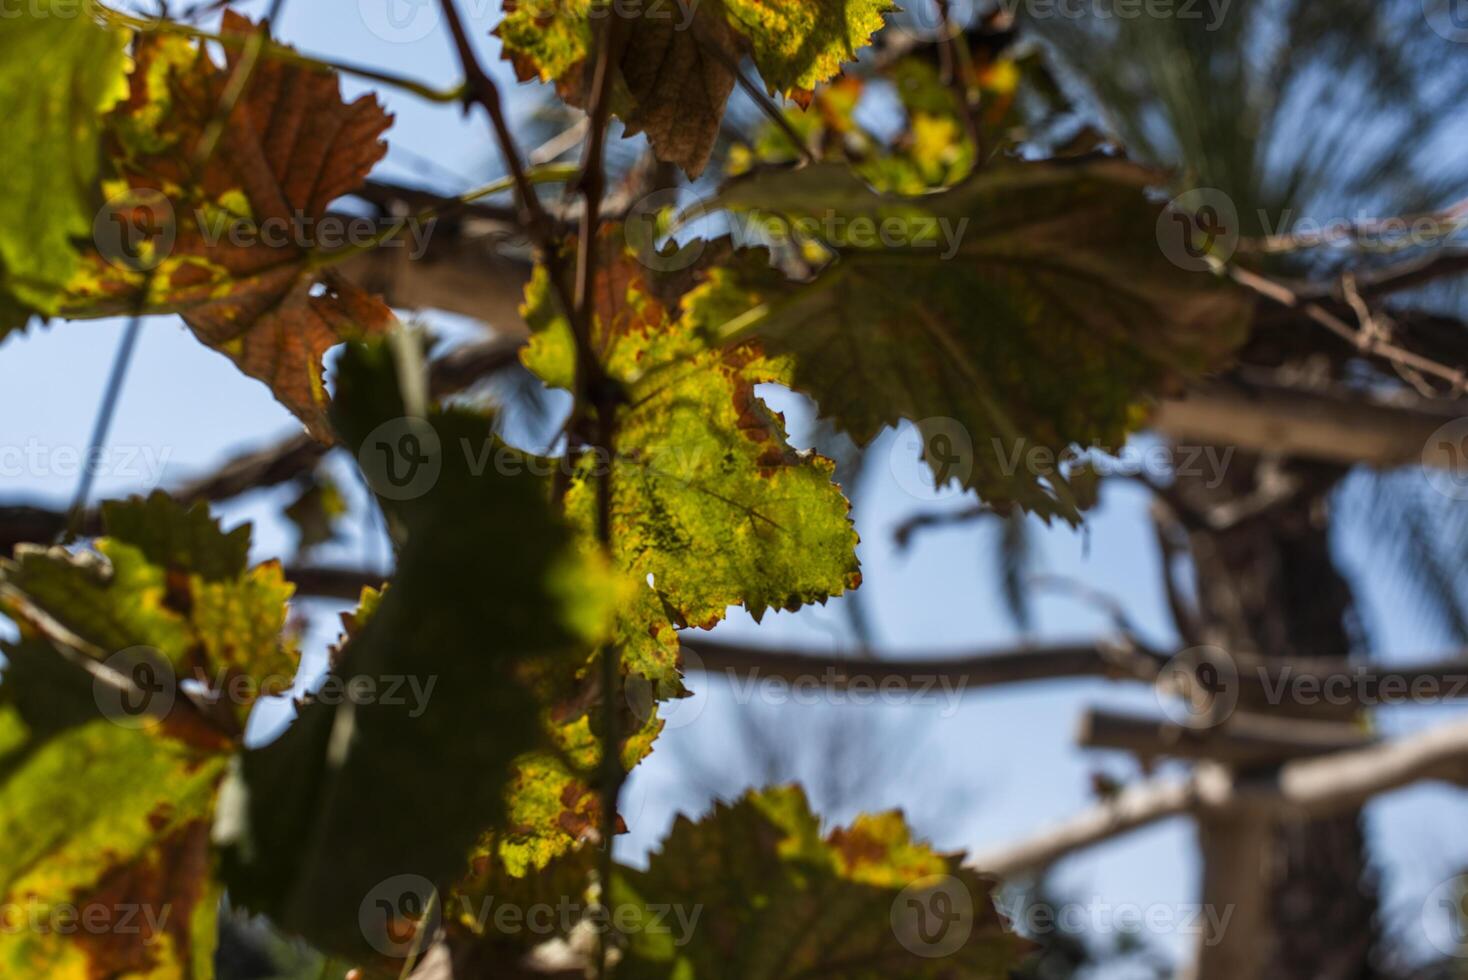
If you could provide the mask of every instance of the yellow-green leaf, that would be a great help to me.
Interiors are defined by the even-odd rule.
[[[695,178],[703,170],[717,139],[725,105],[735,83],[734,69],[746,52],[752,56],[770,91],[806,102],[814,86],[838,74],[843,62],[853,60],[883,23],[883,15],[896,7],[888,0],[788,0],[711,0],[703,3],[652,5],[628,18],[622,29],[612,90],[613,108],[625,121],[628,135],[645,131],[659,159],[677,164]],[[504,4],[504,19],[495,31],[521,79],[556,80],[562,98],[574,105],[586,105],[589,58],[596,18],[625,16],[619,6],[593,0],[570,0],[551,9],[533,0],[516,0]]]
[[[89,0],[37,0],[8,12],[0,36],[0,118],[4,118],[8,136],[0,143],[0,171],[7,181],[0,197],[0,309],[0,336],[23,319],[21,308],[27,306],[47,314],[54,313],[55,293],[70,279],[79,262],[76,240],[90,239],[97,208],[103,115],[125,93],[126,32],[99,25]]]

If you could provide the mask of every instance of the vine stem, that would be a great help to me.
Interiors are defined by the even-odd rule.
[[[594,36],[595,58],[588,100],[589,127],[580,176],[576,183],[584,201],[577,260],[573,332],[587,339],[588,360],[577,369],[578,399],[581,409],[595,411],[595,459],[606,461],[597,484],[597,539],[610,565],[614,563],[611,523],[617,412],[625,399],[619,387],[602,373],[592,351],[597,239],[601,203],[606,190],[605,147],[610,117],[610,89],[614,60],[621,51],[624,24],[604,2]],[[600,775],[602,848],[599,864],[600,903],[609,910],[615,868],[614,848],[619,800],[625,778],[621,758],[621,736],[617,709],[623,698],[619,647],[609,642],[601,650],[602,717]],[[598,932],[597,978],[605,977],[608,959],[607,929]]]
[[[498,86],[481,66],[454,0],[440,0],[466,79],[461,91],[465,106],[478,102],[489,116],[493,132],[515,186],[522,211],[522,223],[540,251],[555,293],[572,323],[579,369],[588,372],[584,387],[603,381],[599,362],[592,349],[588,332],[579,327],[573,288],[566,277],[564,261],[549,218],[534,191],[504,113]]]
[[[574,402],[567,430],[573,438],[584,434],[586,422],[594,421],[590,448],[604,467],[597,482],[596,538],[609,560],[612,555],[613,460],[616,435],[616,414],[626,398],[620,386],[608,377],[593,345],[597,240],[601,204],[606,190],[605,145],[610,116],[611,78],[624,26],[605,0],[596,0],[595,54],[587,102],[589,125],[587,142],[580,171],[573,184],[585,200],[573,280],[568,279],[559,240],[533,188],[505,116],[498,86],[481,66],[454,0],[440,0],[465,76],[464,104],[479,103],[486,111],[522,208],[522,221],[539,250],[555,294],[571,325],[576,355]],[[620,651],[613,642],[600,649],[602,692],[600,789],[602,851],[599,864],[600,903],[605,907],[610,900],[618,800],[626,774],[622,771],[617,707],[621,698]],[[597,977],[607,975],[607,935],[604,929],[598,935]]]
[[[71,541],[80,532],[93,486],[101,452],[106,444],[128,369],[141,332],[142,316],[135,313],[129,320],[114,356],[106,386],[89,439],[87,454],[83,458],[82,471],[69,513],[63,541]]]

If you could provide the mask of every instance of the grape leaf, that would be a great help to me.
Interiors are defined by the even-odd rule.
[[[645,906],[639,923],[665,922],[670,928],[633,930],[619,975],[631,978],[789,978],[829,974],[859,980],[887,978],[1005,977],[1024,954],[1026,943],[1006,931],[990,897],[993,883],[961,867],[961,855],[943,855],[912,839],[900,812],[859,816],[851,826],[824,835],[799,786],[752,791],[732,805],[721,803],[697,823],[680,816],[644,871],[622,868],[612,895],[614,906]],[[949,899],[941,931],[919,932],[909,900],[920,903],[939,892]],[[697,925],[680,934],[676,913],[699,911]],[[656,910],[672,906],[675,917],[654,917]]]
[[[69,0],[37,0],[22,11],[9,12],[0,39],[0,114],[11,134],[0,144],[0,171],[6,175],[6,190],[0,197],[0,338],[12,327],[24,324],[27,305],[49,314],[48,303],[75,272],[79,259],[72,240],[90,237],[96,208],[94,197],[101,159],[101,119],[109,108],[126,94],[126,32],[98,25],[90,4]]]
[[[275,564],[247,570],[248,530],[224,534],[201,507],[188,511],[161,495],[104,507],[105,537],[97,542],[102,559],[23,547],[16,562],[0,563],[1,607],[20,627],[21,639],[3,646],[7,662],[0,690],[0,827],[9,842],[0,864],[0,903],[6,920],[0,932],[0,963],[7,975],[70,978],[211,978],[220,888],[213,878],[210,833],[217,791],[242,734],[244,719],[261,686],[217,687],[233,677],[281,675],[287,682],[295,667],[293,646],[281,636],[289,590]],[[155,648],[154,673],[132,672],[112,655],[140,646]],[[187,669],[230,700],[218,705],[179,686]]]
[[[713,626],[732,605],[742,605],[758,620],[769,608],[792,609],[836,595],[857,584],[856,537],[829,460],[790,448],[780,418],[755,395],[755,384],[788,381],[787,363],[766,358],[754,343],[723,350],[709,349],[680,312],[681,293],[693,279],[651,281],[613,230],[600,239],[593,343],[611,377],[626,387],[630,406],[620,414],[613,472],[612,541],[618,569],[634,581],[636,596],[621,603],[617,631],[630,694],[645,705],[679,695],[677,626]],[[534,334],[522,358],[527,366],[549,384],[570,387],[575,355],[569,325],[550,298],[548,277],[542,267],[529,284],[524,315]],[[587,455],[572,478],[565,509],[589,537],[593,536],[598,460]]]
[[[1172,265],[1153,233],[1161,210],[1144,195],[1158,175],[1122,160],[1010,163],[989,169],[949,191],[910,199],[877,194],[842,165],[756,173],[725,188],[718,203],[794,229],[830,249],[835,258],[807,283],[787,279],[756,249],[714,273],[690,303],[695,317],[716,343],[735,311],[758,311],[751,332],[794,360],[793,384],[816,398],[824,415],[862,444],[904,418],[924,430],[924,452],[940,483],[954,477],[998,507],[1016,503],[1040,514],[1079,521],[1079,508],[1059,462],[1074,447],[1117,448],[1147,418],[1149,399],[1174,391],[1188,377],[1220,366],[1245,335],[1252,304],[1241,292]]]
[[[366,952],[358,911],[376,885],[396,875],[414,874],[438,883],[463,873],[479,835],[506,820],[506,796],[517,760],[546,745],[544,691],[560,689],[586,662],[587,651],[600,639],[611,592],[551,511],[543,480],[475,465],[479,447],[492,438],[489,419],[457,409],[416,422],[438,440],[440,472],[417,498],[386,502],[407,535],[392,583],[335,658],[347,689],[360,679],[415,678],[433,691],[417,708],[383,699],[307,706],[285,736],[244,756],[238,802],[229,813],[225,870],[232,896],[327,949],[357,956]],[[404,405],[387,345],[351,345],[341,357],[333,417],[344,443],[364,459],[372,458],[383,425],[404,418]],[[424,791],[452,785],[449,793]]]
[[[225,727],[231,736],[238,735],[256,697],[287,689],[298,665],[298,650],[284,631],[292,586],[286,581],[280,564],[272,560],[247,570],[248,527],[225,534],[200,504],[189,511],[159,491],[149,498],[110,503],[104,509],[104,536],[96,542],[97,555],[25,545],[18,547],[15,561],[0,561],[0,580],[14,591],[6,600],[15,615],[57,625],[71,635],[81,651],[101,661],[137,647],[150,648],[173,673],[170,683],[188,679],[202,682],[213,696],[235,691],[225,701],[235,721]]]
[[[698,177],[709,159],[735,78],[732,69],[748,51],[772,92],[807,101],[814,86],[834,76],[883,25],[883,14],[896,8],[887,0],[801,0],[779,3],[768,0],[715,0],[688,5],[651,5],[628,18],[612,91],[614,111],[625,121],[628,136],[645,131],[659,159],[680,165],[691,177]],[[624,17],[622,10],[589,0],[569,0],[550,9],[535,0],[515,0],[504,3],[504,19],[495,31],[521,80],[557,81],[560,96],[571,104],[586,108],[594,17]]]
[[[582,967],[594,964],[593,933],[612,928],[618,960],[614,976],[636,980],[734,980],[834,976],[864,980],[1007,976],[1027,952],[1028,944],[1007,930],[992,901],[993,882],[961,866],[961,855],[940,853],[915,840],[899,812],[858,816],[851,826],[825,833],[798,786],[752,791],[733,804],[721,803],[697,822],[680,815],[644,870],[618,866],[605,908],[592,917],[594,862],[586,851],[556,860],[542,873],[525,880],[487,859],[461,892],[448,932],[455,961],[468,966],[455,976],[497,976],[542,948],[557,947],[560,958],[579,954]],[[495,917],[496,906],[519,912],[522,917]],[[530,918],[539,909],[555,909],[559,915]]]
[[[522,875],[545,866],[550,860],[582,844],[601,827],[601,800],[584,775],[598,771],[602,746],[590,712],[601,709],[596,654],[587,662],[575,689],[559,691],[548,724],[548,736],[556,751],[532,754],[517,763],[509,801],[507,825],[482,844],[480,854],[494,854],[513,874]],[[624,680],[624,700],[616,705],[622,737],[621,756],[623,767],[629,771],[650,754],[663,726],[656,704],[661,701],[686,696],[679,671],[680,651],[677,636],[657,595],[643,584],[626,577],[619,583],[613,642],[618,645]]]
[[[714,625],[731,605],[744,604],[757,618],[770,608],[794,608],[841,593],[858,582],[854,534],[829,461],[789,448],[779,419],[753,394],[756,382],[783,380],[782,367],[762,358],[753,345],[726,353],[708,351],[676,318],[676,290],[687,284],[660,283],[674,292],[660,298],[614,231],[603,236],[597,281],[596,343],[613,378],[627,386],[632,407],[621,415],[614,472],[613,541],[620,581],[614,635],[624,679],[622,763],[628,770],[649,754],[662,726],[656,704],[687,695],[681,679],[681,653],[675,625]],[[591,789],[555,760],[542,758],[521,767],[509,833],[500,837],[498,855],[516,874],[540,865],[578,843],[600,811]],[[570,387],[575,357],[567,323],[555,310],[544,270],[539,270],[528,289],[525,316],[535,333],[523,359],[547,383]],[[554,733],[560,753],[590,772],[599,764],[600,748],[585,713],[600,697],[595,693],[560,716]],[[567,516],[582,530],[583,546],[593,550],[598,461],[587,455],[574,468],[565,502]]]
[[[137,224],[145,218],[161,228],[134,242],[129,232],[102,251],[92,251],[55,306],[61,316],[84,317],[129,312],[141,306],[152,312],[179,312],[199,340],[230,357],[244,373],[259,380],[319,438],[328,438],[321,360],[326,350],[344,340],[382,332],[393,322],[389,308],[329,267],[315,229],[332,200],[356,190],[387,148],[379,137],[392,121],[371,95],[344,104],[335,74],[267,56],[248,58],[246,49],[228,48],[226,66],[216,66],[203,48],[171,34],[147,34],[138,39],[127,99],[108,116],[108,145],[121,177],[103,184],[114,201],[133,202],[119,218]],[[242,16],[226,10],[222,33],[239,38],[254,37],[256,29]]]
[[[653,283],[614,230],[600,239],[593,343],[611,377],[626,387],[630,406],[619,418],[617,455],[613,465],[613,541],[620,566],[639,581],[647,580],[677,624],[712,627],[731,605],[743,605],[757,620],[769,609],[793,609],[840,594],[859,581],[847,501],[832,482],[833,464],[816,454],[797,452],[787,444],[781,417],[755,395],[756,384],[788,382],[788,361],[766,358],[756,343],[715,350],[708,348],[678,306],[692,277]],[[524,315],[534,334],[522,360],[533,372],[552,385],[569,386],[575,357],[569,325],[550,299],[547,275],[542,267],[529,285]],[[585,458],[567,497],[567,511],[590,530],[597,460]]]
[[[0,708],[5,747],[0,757],[0,829],[8,841],[0,865],[0,895],[7,920],[0,932],[0,968],[12,976],[152,978],[210,978],[219,890],[210,877],[209,826],[216,788],[224,772],[226,756],[205,752],[152,731],[131,730],[99,717],[49,736],[30,731],[13,703]],[[9,656],[51,656],[51,650],[27,651],[9,648]],[[9,677],[0,697],[10,696]]]

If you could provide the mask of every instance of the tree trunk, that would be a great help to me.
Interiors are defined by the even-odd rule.
[[[1345,473],[1344,467],[1296,460],[1275,461],[1236,452],[1218,486],[1207,486],[1215,479],[1178,475],[1177,496],[1197,567],[1202,641],[1231,650],[1289,657],[1344,658],[1358,648],[1353,596],[1331,555],[1327,496]],[[1376,886],[1366,853],[1359,811],[1334,818],[1279,826],[1255,859],[1268,884],[1270,932],[1267,976],[1284,980],[1356,980],[1377,976],[1373,962],[1378,935]],[[1263,710],[1280,715],[1304,713],[1286,697]],[[1230,929],[1229,941],[1250,942]],[[1209,518],[1224,519],[1224,526],[1209,525]],[[1208,828],[1199,828],[1207,846]]]

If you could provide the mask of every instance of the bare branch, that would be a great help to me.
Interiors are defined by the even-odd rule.
[[[1277,821],[1315,818],[1353,810],[1375,797],[1426,779],[1462,783],[1468,778],[1468,722],[1459,722],[1393,741],[1313,759],[1289,762],[1273,774],[1234,778],[1217,766],[1200,767],[1187,782],[1157,781],[1129,787],[1110,800],[1025,841],[972,856],[968,865],[1003,878],[1040,869],[1067,855],[1175,815],[1193,814],[1208,818]]]
[[[984,873],[1006,878],[1045,868],[1067,855],[1167,818],[1191,813],[1198,805],[1198,793],[1194,781],[1146,783],[1125,789],[1111,799],[1084,813],[1023,842],[987,852],[971,854],[968,865]]]
[[[1147,760],[1162,757],[1205,759],[1242,768],[1364,747],[1378,740],[1355,725],[1333,721],[1317,721],[1237,713],[1220,726],[1209,728],[1194,728],[1139,715],[1092,709],[1082,716],[1076,742],[1082,747],[1125,751]]]
[[[1352,345],[1363,355],[1377,357],[1389,362],[1449,382],[1456,394],[1468,385],[1468,376],[1463,369],[1442,364],[1367,332],[1352,327],[1320,304],[1305,300],[1287,285],[1237,266],[1228,266],[1227,273],[1237,283],[1286,308],[1297,311]]]
[[[1120,644],[1094,643],[1030,647],[947,657],[925,656],[869,661],[703,640],[689,640],[685,632],[683,642],[687,669],[732,677],[773,677],[789,681],[817,679],[836,688],[897,682],[939,681],[961,690],[982,687],[1080,677],[1147,679],[1155,676],[1161,661]]]
[[[1456,401],[1417,399],[1409,402],[1376,400],[1362,393],[1334,390],[1314,391],[1273,383],[1253,381],[1203,384],[1189,391],[1185,398],[1163,401],[1153,418],[1153,426],[1175,442],[1190,445],[1235,446],[1249,451],[1386,467],[1415,464],[1451,467],[1455,462],[1442,447],[1429,445],[1429,439],[1440,427],[1464,415],[1464,406]]]

